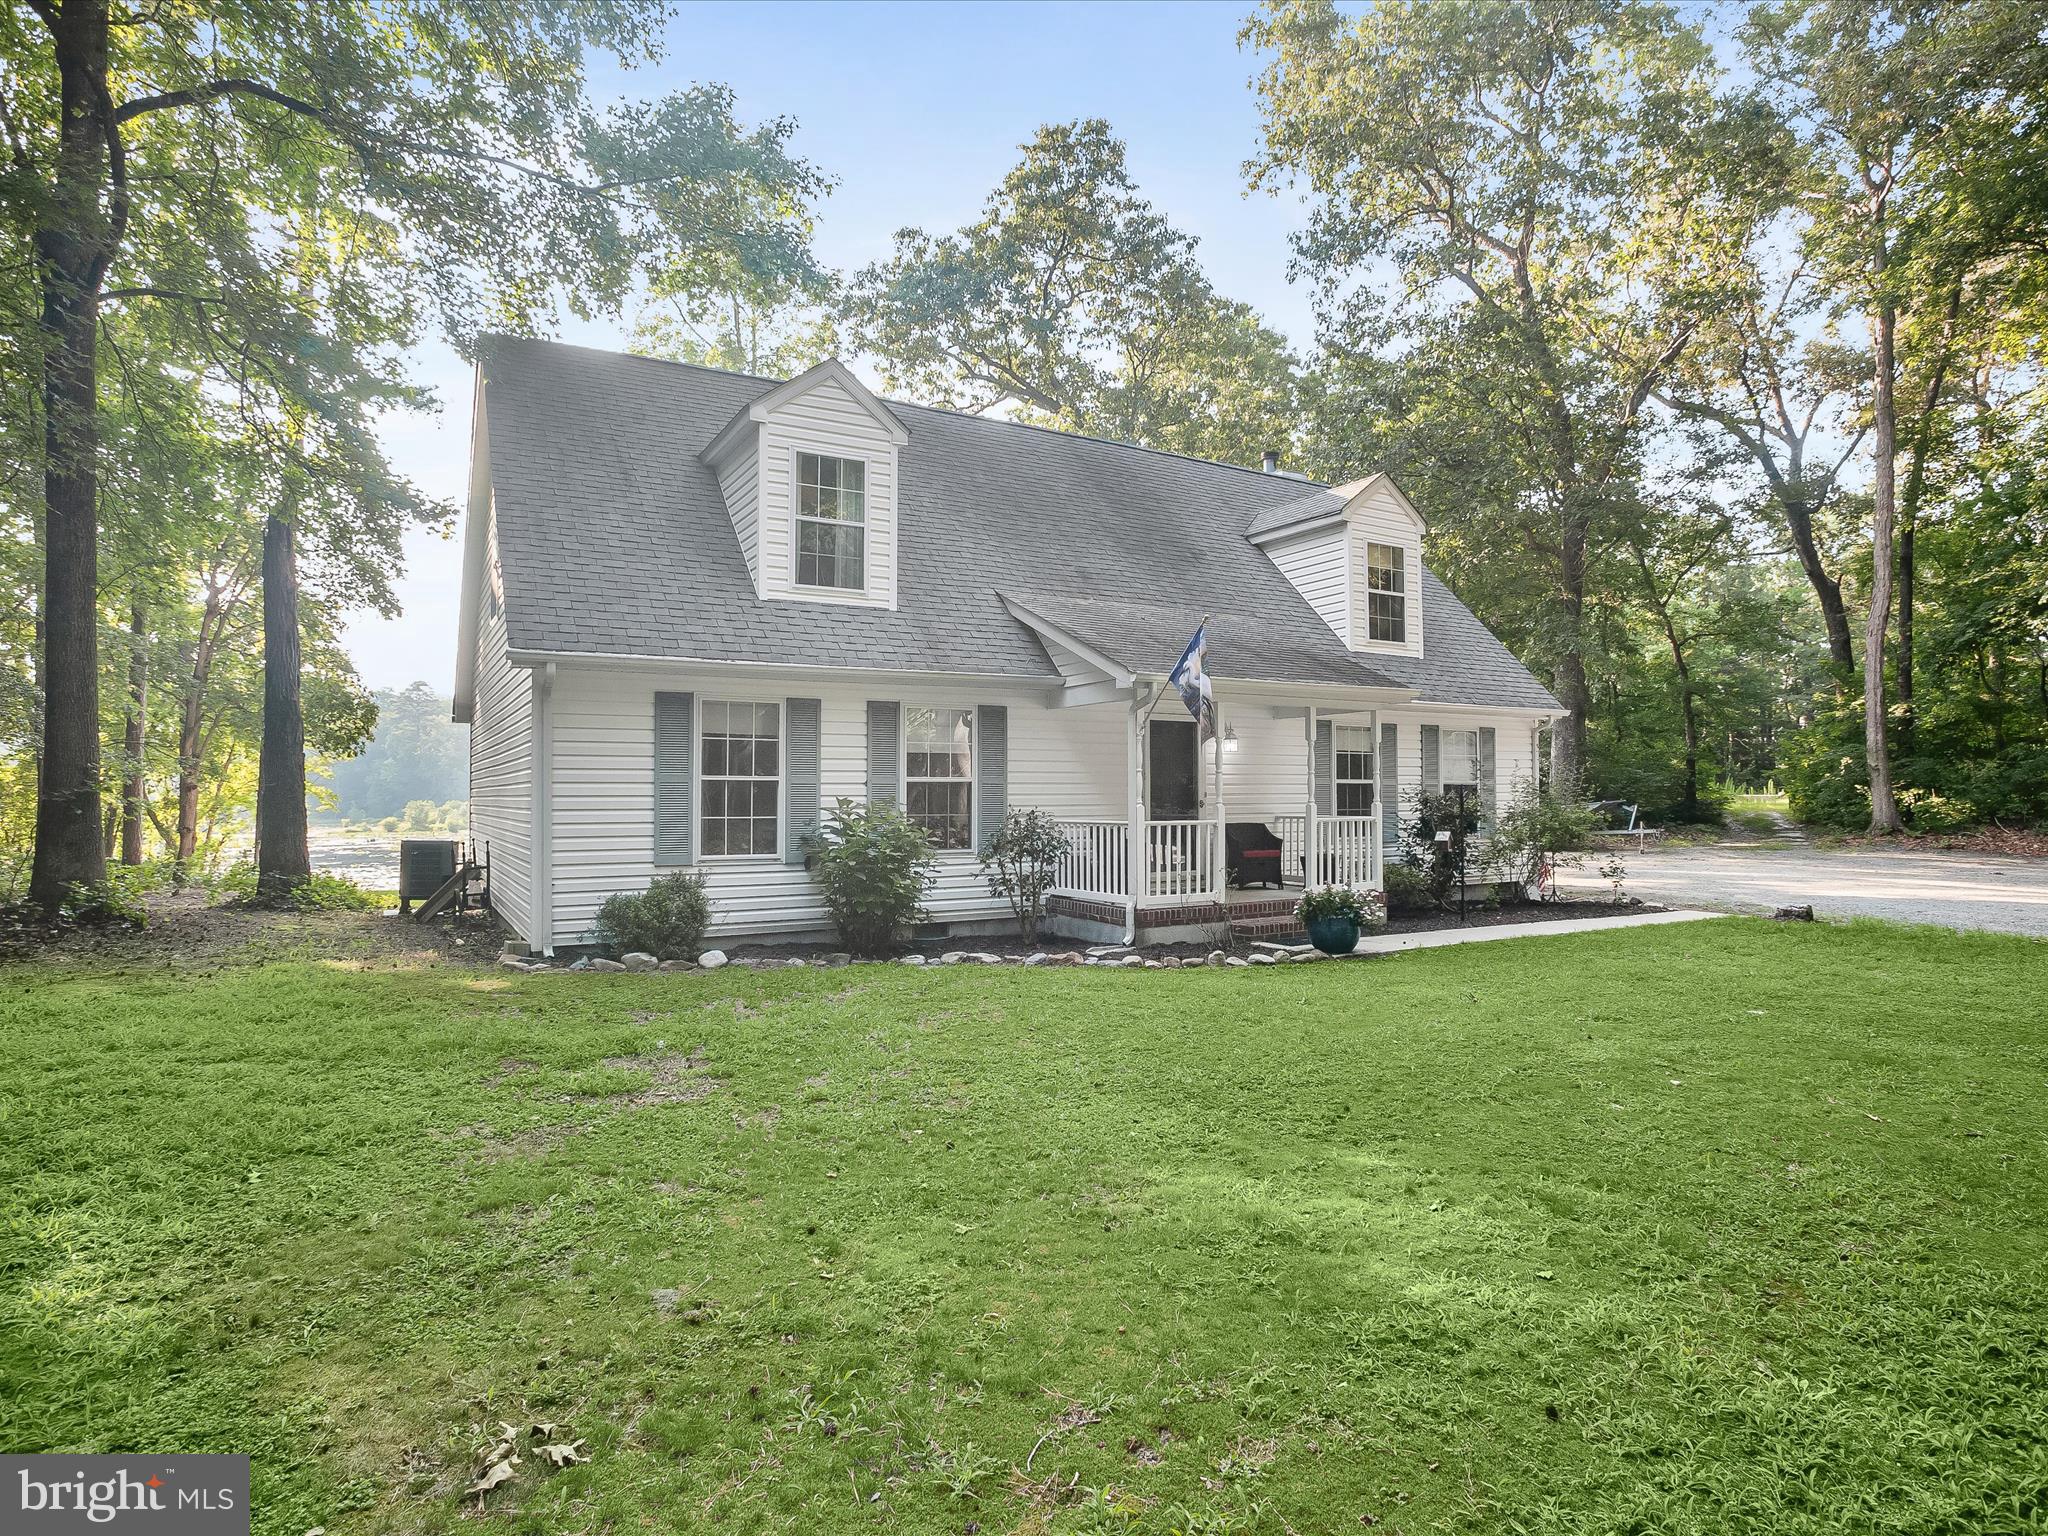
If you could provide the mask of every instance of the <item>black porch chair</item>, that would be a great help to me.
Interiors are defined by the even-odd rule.
[[[1240,888],[1254,884],[1283,886],[1282,839],[1262,822],[1229,822],[1225,828],[1226,877],[1231,886]]]

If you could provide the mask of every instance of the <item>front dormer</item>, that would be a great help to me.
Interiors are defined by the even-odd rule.
[[[1261,512],[1247,532],[1345,644],[1358,653],[1422,656],[1424,644],[1421,549],[1424,526],[1421,516],[1389,476],[1380,474],[1306,495]]]
[[[759,598],[896,608],[900,453],[910,436],[900,420],[839,361],[831,358],[747,405],[700,455],[718,476],[721,493]]]

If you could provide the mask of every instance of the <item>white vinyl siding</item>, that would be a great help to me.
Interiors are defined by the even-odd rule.
[[[898,449],[885,428],[839,384],[827,379],[775,410],[759,429],[760,589],[765,596],[890,607],[896,604],[896,573]],[[863,461],[865,485],[864,588],[845,591],[798,586],[796,577],[797,464],[800,453]]]
[[[870,699],[899,702],[907,722],[916,709],[961,710],[984,704],[1008,706],[1008,804],[1069,819],[1122,819],[1128,812],[1124,751],[1129,722],[1126,702],[1062,709],[1047,706],[1046,689],[994,683],[905,684],[822,675],[782,683],[769,695],[742,671],[676,670],[657,673],[564,666],[552,694],[554,941],[567,946],[585,942],[597,907],[612,891],[644,889],[653,874],[653,695],[657,689],[692,692],[698,700],[816,698],[820,701],[820,798],[827,808],[838,798],[864,800],[867,782],[867,705]],[[1254,697],[1225,698],[1222,708],[1240,746],[1222,757],[1224,809],[1229,821],[1301,815],[1307,798],[1308,751],[1300,718],[1276,717]],[[802,867],[765,859],[703,859],[713,913],[713,937],[829,931],[829,920],[811,875]],[[1496,726],[1498,791],[1503,804],[1529,774],[1533,717],[1425,709],[1380,715],[1399,726],[1400,784],[1404,795],[1420,782],[1420,723],[1428,721],[1452,730]],[[940,922],[1002,921],[1010,909],[988,891],[972,851],[943,851],[927,907]],[[1204,748],[1201,777],[1204,814],[1213,816],[1212,750]]]
[[[469,739],[470,841],[489,854],[491,894],[495,909],[513,933],[531,938],[533,775],[533,674],[510,665],[501,602],[489,595],[479,606],[475,695]],[[495,594],[498,577],[497,545],[494,523],[487,538],[484,580],[488,594]]]
[[[599,903],[614,891],[643,889],[652,877],[653,697],[655,689],[694,692],[700,700],[748,697],[748,684],[733,673],[642,673],[564,667],[552,697],[554,785],[554,942],[565,945],[584,943]],[[899,700],[906,711],[922,706],[956,710],[972,702],[1010,706],[1008,804],[1074,819],[1124,816],[1123,748],[1128,713],[1122,704],[1076,709],[1045,708],[1045,689],[999,685],[930,687],[835,679],[784,684],[777,693],[821,700],[820,792],[825,807],[838,798],[865,799],[867,775],[867,700]],[[829,920],[812,878],[802,866],[745,859],[702,861],[713,906],[713,936],[829,930]],[[940,853],[938,878],[926,901],[935,921],[998,921],[1010,914],[1007,903],[989,892],[972,851]]]
[[[760,508],[759,503],[759,454],[757,446],[746,445],[722,459],[718,474],[721,492],[751,578],[758,594],[761,582],[759,563]]]
[[[1398,735],[1398,815],[1404,823],[1412,818],[1412,798],[1422,786],[1421,725],[1428,724],[1439,726],[1440,784],[1451,781],[1449,734],[1492,726],[1495,730],[1495,762],[1496,806],[1505,808],[1529,785],[1536,766],[1534,739],[1535,715],[1500,712],[1461,712],[1448,705],[1439,708],[1425,707],[1383,712],[1380,719],[1396,724]]]
[[[1327,528],[1265,545],[1267,554],[1327,625],[1348,645],[1352,644],[1351,575],[1347,562],[1347,526],[1339,523]]]
[[[1350,571],[1352,611],[1346,637],[1353,649],[1411,655],[1423,655],[1425,619],[1421,601],[1422,583],[1421,528],[1390,486],[1383,482],[1371,488],[1347,514],[1350,527]],[[1376,543],[1401,549],[1403,560],[1403,640],[1396,642],[1373,640],[1370,629],[1368,547]]]

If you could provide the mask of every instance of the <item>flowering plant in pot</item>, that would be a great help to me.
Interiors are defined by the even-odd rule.
[[[1380,891],[1346,885],[1323,885],[1307,889],[1296,906],[1296,914],[1307,929],[1312,945],[1325,953],[1336,955],[1352,952],[1362,932],[1375,931],[1385,925],[1385,905]]]

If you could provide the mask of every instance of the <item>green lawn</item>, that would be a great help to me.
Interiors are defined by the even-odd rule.
[[[485,1506],[486,1528],[536,1532],[744,1531],[2004,1531],[2048,1529],[2047,946],[1983,935],[1726,921],[1253,972],[1119,973],[874,967],[751,976],[542,976],[345,961],[0,970],[0,1448],[249,1450],[260,1533],[475,1530],[460,1491],[499,1420],[563,1422],[594,1459],[543,1475],[533,1454]]]

